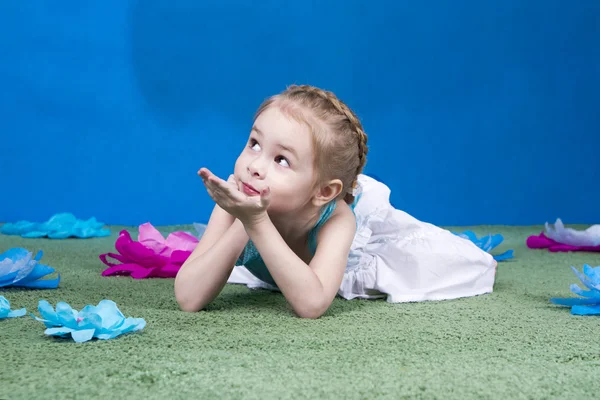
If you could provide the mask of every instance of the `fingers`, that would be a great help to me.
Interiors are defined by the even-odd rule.
[[[262,191],[260,195],[260,199],[261,207],[266,208],[267,208],[270,203],[271,196],[271,192],[269,186]]]
[[[207,168],[203,167],[198,171],[198,175],[202,178],[205,185],[207,185],[212,184],[217,185],[221,184],[225,182],[214,174]]]
[[[212,172],[207,168],[203,167],[198,171],[198,175],[204,179],[208,179],[212,174]]]
[[[209,194],[217,203],[224,201],[235,201],[240,202],[244,200],[245,198],[243,194],[239,192],[234,176],[230,175],[226,181],[218,177],[206,168],[201,168],[197,173],[201,176]]]
[[[225,191],[226,191],[230,189],[231,185],[227,183],[227,182],[213,174],[208,178],[208,182]]]
[[[229,175],[226,181],[213,174],[209,169],[203,167],[197,173],[201,177],[209,195],[215,202],[225,209],[232,207],[252,207],[267,208],[271,200],[271,191],[268,187],[260,193],[259,202],[255,197],[252,199],[248,198],[240,189],[234,175]]]

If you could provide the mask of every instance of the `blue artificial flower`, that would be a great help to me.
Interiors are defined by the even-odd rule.
[[[477,237],[474,232],[468,230],[461,233],[452,232],[458,236],[471,241],[481,249],[489,253],[496,247],[504,240],[503,236],[501,234],[491,235],[491,234],[483,236],[479,239]],[[503,253],[498,255],[493,255],[493,258],[497,261],[503,261],[508,259],[513,258],[513,250],[508,250]]]
[[[110,229],[101,229],[105,224],[97,221],[94,216],[88,220],[78,220],[73,214],[67,213],[54,214],[48,221],[42,223],[38,223],[26,221],[19,221],[15,223],[7,223],[2,226],[0,232],[7,235],[18,235],[27,238],[38,238],[47,237],[51,239],[64,239],[70,237],[85,238],[110,236]]]
[[[68,304],[64,302],[56,303],[56,310],[45,300],[39,300],[38,310],[42,318],[39,318],[32,314],[35,319],[44,323],[47,328],[44,333],[47,335],[65,337],[70,335],[74,341],[79,343],[88,341],[95,337],[102,340],[111,339],[123,334],[143,329],[147,323],[141,318],[125,318],[114,302],[110,300],[101,300],[97,306],[87,305],[79,313]]]
[[[57,288],[60,281],[60,274],[57,278],[49,280],[40,279],[56,271],[52,267],[38,263],[44,253],[39,250],[34,259],[32,252],[22,248],[12,248],[5,252],[0,254],[0,287],[9,287],[7,286],[47,289]]]
[[[555,304],[566,306],[571,306],[571,313],[575,315],[600,315],[600,266],[595,267],[591,267],[587,264],[583,265],[583,274],[572,266],[571,268],[580,280],[589,290],[583,290],[576,284],[571,284],[570,289],[572,293],[582,296],[581,298],[551,298],[550,301]]]
[[[24,308],[17,310],[11,310],[9,301],[4,297],[0,295],[0,320],[6,318],[12,318],[24,316],[26,312],[26,309]]]

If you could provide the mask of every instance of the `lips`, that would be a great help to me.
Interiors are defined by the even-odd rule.
[[[242,183],[243,190],[246,195],[251,196],[255,196],[260,195],[260,192],[250,185],[246,184],[247,183]]]

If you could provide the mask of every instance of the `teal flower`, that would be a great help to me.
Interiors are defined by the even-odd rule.
[[[0,254],[0,287],[21,287],[41,289],[52,289],[57,288],[60,281],[60,274],[54,279],[40,279],[55,272],[54,268],[38,263],[43,256],[43,252],[39,251],[34,258],[33,253],[23,248],[12,248]]]
[[[555,304],[566,306],[571,306],[571,313],[575,315],[600,315],[600,266],[594,267],[584,264],[583,269],[583,274],[572,266],[571,268],[580,280],[589,290],[584,290],[576,284],[570,284],[570,291],[583,297],[577,298],[551,298],[550,301]]]
[[[59,213],[54,215],[47,221],[42,223],[25,221],[25,220],[14,223],[6,223],[0,229],[1,233],[7,235],[18,235],[25,238],[40,238],[47,237],[51,239],[63,239],[71,237],[81,238],[104,237],[110,235],[110,230],[102,228],[105,224],[97,221],[95,217],[85,220],[80,220],[70,213]]]
[[[72,309],[70,305],[64,302],[58,302],[55,309],[45,300],[39,300],[38,310],[42,318],[32,315],[35,319],[44,323],[47,328],[44,333],[47,335],[65,337],[71,336],[76,343],[85,342],[95,338],[103,340],[111,339],[123,334],[140,330],[144,328],[146,324],[145,320],[140,318],[125,318],[114,302],[110,300],[101,300],[97,306],[87,305],[80,311]]]
[[[485,235],[478,239],[474,232],[468,230],[461,233],[453,233],[458,236],[471,241],[481,249],[489,253],[496,247],[501,244],[504,239],[501,234],[490,235],[492,234]],[[508,250],[503,253],[497,255],[493,255],[493,258],[497,261],[503,261],[508,259],[513,258],[513,250]]]
[[[10,307],[10,303],[5,297],[1,296],[0,297],[0,319],[20,317],[25,315],[27,309],[23,308],[18,310],[11,310]]]

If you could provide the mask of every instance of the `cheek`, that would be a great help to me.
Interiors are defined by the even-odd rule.
[[[279,196],[286,199],[293,199],[299,196],[301,197],[310,191],[309,182],[304,176],[289,174],[277,174],[277,178],[273,177],[272,184],[276,189]]]
[[[234,175],[239,176],[239,174],[243,172],[244,170],[244,164],[245,166],[244,157],[242,153],[237,159],[234,166]]]

